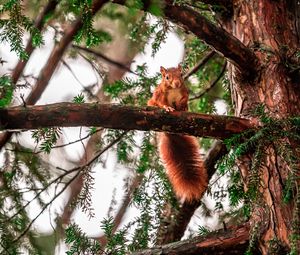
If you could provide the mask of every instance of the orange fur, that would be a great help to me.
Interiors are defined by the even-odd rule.
[[[200,148],[197,139],[192,136],[176,134],[162,133],[159,136],[159,150],[160,156],[165,166],[168,177],[178,198],[188,201],[197,200],[203,196],[208,184],[207,172],[203,162],[200,156]],[[148,105],[161,107],[169,111],[177,110],[186,111],[188,108],[188,90],[185,85],[182,78],[181,67],[179,66],[175,68],[166,69],[161,66],[162,80],[155,90],[152,97],[148,102]]]

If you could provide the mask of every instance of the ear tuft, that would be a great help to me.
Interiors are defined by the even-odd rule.
[[[160,69],[161,74],[164,75],[165,75],[166,71],[166,69],[165,68],[161,66]]]
[[[181,64],[179,63],[177,68],[178,70],[178,72],[179,70],[182,75],[182,70],[183,72]]]

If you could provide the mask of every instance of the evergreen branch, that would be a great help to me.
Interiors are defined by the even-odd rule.
[[[166,17],[175,23],[185,28],[189,31],[194,33],[198,38],[204,41],[216,51],[226,58],[230,62],[237,67],[244,78],[253,79],[258,71],[259,64],[258,59],[252,50],[231,34],[224,29],[217,26],[193,9],[187,6],[175,4],[173,0],[165,0],[164,3],[165,6],[163,10]],[[123,4],[123,5],[127,2],[123,0],[114,0],[114,3]],[[143,7],[147,7],[146,2]]]
[[[201,97],[213,88],[223,76],[226,70],[227,62],[225,62],[220,73],[206,88],[197,95],[196,95],[189,99],[190,101],[201,98]]]
[[[123,132],[121,135],[109,144],[93,157],[90,161],[83,165],[78,167],[73,168],[69,170],[64,170],[64,173],[53,180],[49,183],[42,189],[29,201],[20,209],[14,214],[9,218],[11,220],[23,210],[33,201],[45,191],[53,184],[57,182],[60,184],[64,177],[74,172],[76,172],[76,173],[55,196],[47,203],[42,207],[42,209],[36,217],[30,222],[26,228],[14,241],[15,242],[16,242],[22,238],[29,230],[32,225],[42,213],[46,210],[48,206],[52,204],[67,188],[82,172],[85,169],[91,166],[100,156],[123,138],[126,133],[127,132]],[[60,170],[62,168],[56,167]]]
[[[98,128],[95,132],[87,134],[86,136],[80,138],[70,142],[64,144],[58,145],[51,147],[51,149],[55,149],[64,147],[74,144],[78,142],[81,142],[86,139],[90,137],[96,133],[97,133],[103,130],[101,127],[99,130]],[[43,153],[44,151],[42,150],[38,150],[40,151],[35,152],[35,154]],[[32,153],[31,151],[30,153]]]
[[[61,127],[88,126],[100,126],[106,128],[129,130],[142,130],[146,131],[150,130],[167,132],[188,134],[203,137],[209,137],[223,139],[246,130],[258,128],[258,125],[247,119],[237,117],[217,115],[201,114],[174,111],[170,113],[156,107],[140,107],[93,103],[89,104],[85,103],[81,104],[67,103],[54,104],[22,107],[12,107],[4,109],[0,109],[0,127],[2,130],[21,129],[35,129],[43,127],[52,127],[57,126]]]
[[[41,11],[37,17],[34,23],[34,26],[40,31],[42,31],[45,17],[55,10],[59,0],[50,0]],[[18,80],[24,69],[28,61],[28,59],[21,59],[23,60],[19,60],[17,64],[12,73],[12,82],[15,84]],[[25,50],[28,56],[30,56],[34,49],[34,47],[32,43],[32,37],[31,35],[26,46]]]
[[[83,24],[82,16],[80,17],[70,25],[67,27],[64,35],[54,48],[46,64],[40,73],[37,81],[33,89],[28,96],[26,100],[26,105],[34,105],[38,100],[46,88],[50,79],[54,72],[62,56],[78,31],[82,28]],[[7,132],[0,135],[0,149],[5,145],[12,136],[13,132]],[[96,13],[108,0],[95,0],[93,4],[92,15],[95,15]],[[17,75],[17,70],[16,72],[14,80],[18,79],[18,78],[21,73]]]
[[[68,175],[78,170],[79,169],[72,169],[67,171],[66,171],[62,174],[57,177],[51,181],[41,189],[39,190],[41,191],[37,192],[35,196],[30,200],[21,208],[12,215],[8,220],[9,221],[13,219],[16,216],[23,210],[25,209],[36,199],[44,192],[53,184],[58,182],[59,184],[63,178]]]
[[[73,180],[79,175],[80,171],[78,171],[64,186],[51,200],[42,207],[41,211],[37,214],[35,218],[31,220],[31,221],[27,226],[23,232],[13,241],[15,243],[19,241],[22,237],[26,235],[26,234],[30,229],[33,224],[39,217],[47,208],[50,205],[65,191]]]

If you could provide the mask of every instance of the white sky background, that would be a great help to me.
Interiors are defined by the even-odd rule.
[[[128,172],[124,167],[116,163],[116,158],[115,153],[110,151],[102,157],[108,159],[104,169],[99,163],[93,169],[95,180],[95,188],[93,197],[95,217],[90,219],[78,209],[72,218],[82,229],[86,233],[91,236],[99,236],[100,232],[100,223],[103,217],[107,217],[108,208],[109,208],[113,192],[116,192],[116,197],[119,201],[124,194],[123,188],[123,179],[127,178]],[[137,55],[131,68],[134,71],[136,66],[147,62],[149,76],[153,75],[158,72],[160,66],[169,67],[177,66],[182,60],[184,47],[183,43],[175,33],[169,33],[166,41],[153,59],[151,56],[151,44],[146,45],[145,54]],[[82,86],[74,77],[66,67],[60,64],[49,83],[41,98],[37,104],[45,104],[57,102],[70,101],[81,92]],[[51,29],[46,32],[44,39],[46,44],[39,49],[35,50],[25,70],[25,74],[32,74],[37,77],[41,69],[46,62],[54,44],[52,38],[54,33]],[[72,166],[69,161],[77,161],[85,151],[81,143],[77,143],[64,148],[66,153],[61,153],[57,150],[53,150],[49,156],[45,158],[50,160],[54,167],[59,166],[69,170]],[[68,59],[63,59],[68,63],[82,84],[87,86],[100,81],[88,63],[81,59]],[[63,207],[62,195],[36,222],[34,226],[39,232],[44,233],[51,232],[52,228],[49,219],[55,220],[55,212],[60,213]],[[12,70],[16,63],[17,59],[15,53],[11,52],[8,44],[2,44],[0,50],[1,58],[9,62],[0,67],[0,75],[4,74]],[[64,142],[65,143],[78,139],[80,128],[63,128]],[[200,221],[200,225],[215,225],[217,221],[215,216],[204,223],[196,217],[192,220],[191,228],[197,229]],[[30,138],[32,133],[26,131],[20,139],[25,146],[32,147],[34,146]],[[35,203],[33,203],[28,209],[33,218],[38,212]],[[126,215],[136,215],[136,209],[130,208]],[[15,104],[22,104],[21,98],[15,98]],[[218,102],[222,105],[217,107],[220,114],[225,105]],[[64,248],[57,250],[57,254],[64,254]],[[86,135],[86,128],[82,128],[82,136]],[[207,197],[205,199],[211,199]]]

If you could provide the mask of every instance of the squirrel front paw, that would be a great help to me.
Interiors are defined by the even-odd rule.
[[[175,110],[175,109],[169,106],[164,105],[163,107],[165,111],[170,112],[176,111]]]

